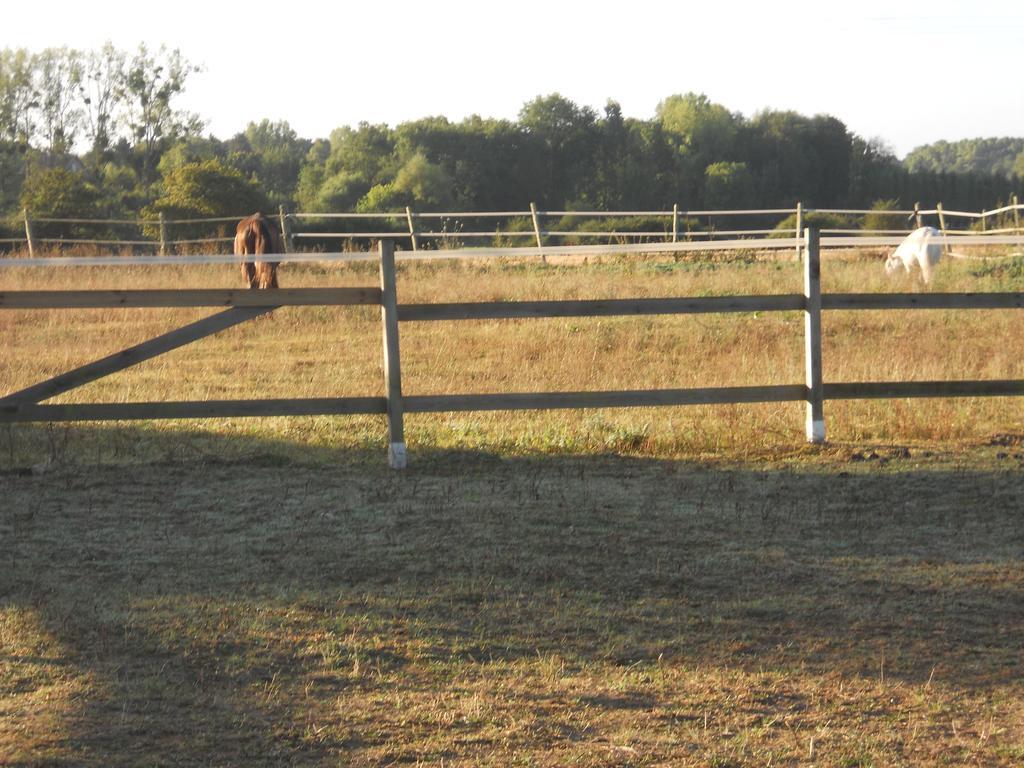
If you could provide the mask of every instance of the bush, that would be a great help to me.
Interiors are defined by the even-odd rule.
[[[818,212],[805,212],[802,216],[802,227],[815,227],[819,229],[849,229],[855,227],[852,217],[846,215]],[[796,213],[794,212],[781,221],[775,228],[775,232],[770,237],[780,238],[793,236],[793,231],[796,227]]]
[[[163,195],[142,209],[142,217],[156,220],[162,212],[168,219],[180,219],[246,216],[258,211],[268,211],[270,206],[267,197],[255,184],[244,178],[240,172],[215,159],[206,161],[185,164],[171,170],[163,180]],[[208,224],[178,225],[170,234],[175,239],[195,238],[210,235],[213,228]],[[144,229],[146,236],[159,237],[159,228],[155,225],[147,225]]]
[[[603,217],[591,219],[582,219],[578,217],[564,217],[549,228],[559,231],[577,231],[582,233],[623,232],[658,232],[663,233],[653,237],[649,236],[614,236],[610,235],[606,238],[590,237],[564,236],[563,240],[566,245],[585,245],[606,242],[610,239],[618,243],[667,240],[671,238],[672,226],[671,215],[661,217]]]
[[[395,183],[389,182],[373,186],[359,201],[356,206],[356,213],[387,213],[397,211],[410,204],[409,195],[396,187]]]
[[[710,209],[751,208],[756,200],[755,180],[746,163],[738,162],[715,162],[705,168],[705,205]]]
[[[872,213],[865,215],[862,225],[863,229],[868,231],[881,230],[906,229],[907,225],[906,214],[886,213],[886,211],[894,211],[898,209],[898,201],[894,199],[887,199],[883,200],[876,200],[871,207]]]
[[[30,218],[96,218],[99,191],[79,174],[62,167],[36,170],[28,174],[23,185],[20,199],[21,207],[28,209]],[[57,223],[33,223],[33,235],[39,237],[56,237],[60,236],[83,237],[95,237],[95,232],[83,230],[83,225],[72,225]]]
[[[495,225],[496,234],[491,244],[495,247],[529,247],[535,245],[535,240],[522,236],[507,237],[501,233],[508,232],[520,233],[525,232],[533,232],[532,219],[527,215],[511,218],[500,222]]]

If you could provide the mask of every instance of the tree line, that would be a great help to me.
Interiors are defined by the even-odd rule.
[[[904,162],[910,171],[920,171],[993,174],[1024,177],[1024,138],[999,137],[969,139],[952,142],[940,141],[917,148],[908,155]]]
[[[546,209],[642,210],[789,207],[798,201],[815,208],[911,207],[915,200],[978,211],[1022,192],[1023,142],[988,154],[1001,158],[995,169],[949,162],[945,143],[918,149],[902,163],[883,142],[858,136],[836,117],[767,109],[748,118],[695,92],[665,97],[650,119],[627,118],[612,99],[599,111],[556,94],[539,96],[523,106],[515,120],[472,117],[456,122],[432,116],[392,126],[365,123],[337,128],[327,138],[301,139],[287,122],[259,121],[227,140],[204,134],[203,119],[178,107],[189,79],[200,70],[175,49],[122,51],[109,43],[96,51],[4,49],[0,54],[0,213],[11,217],[27,207],[36,217],[75,218],[189,217],[231,215],[280,206],[305,212],[376,212],[400,210],[523,210],[531,201]],[[1005,159],[1014,146],[1022,151],[1010,163]]]

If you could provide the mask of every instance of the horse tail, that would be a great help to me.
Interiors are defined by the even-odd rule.
[[[271,223],[259,212],[239,222],[236,232],[235,243],[235,255],[259,255],[279,253],[283,249],[276,231]],[[278,288],[276,273],[278,262],[242,262],[243,276],[250,288]]]
[[[262,255],[267,253],[272,252],[272,239],[266,221],[262,215],[257,214],[253,222],[253,230],[254,248],[253,253]]]

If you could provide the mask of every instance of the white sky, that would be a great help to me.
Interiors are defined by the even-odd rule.
[[[208,120],[208,132],[225,139],[259,119],[287,120],[302,137],[326,137],[336,127],[365,121],[391,124],[438,114],[456,121],[470,114],[514,119],[525,101],[554,92],[601,111],[609,97],[618,101],[627,116],[650,119],[659,101],[672,94],[695,91],[747,116],[765,108],[832,114],[864,138],[881,137],[901,156],[922,143],[985,136],[1024,136],[1024,92],[1019,85],[1024,41],[1024,1],[881,0],[771,2],[634,0],[630,2],[409,0],[230,2],[183,0],[167,3],[113,0],[48,1],[5,4],[0,48],[98,47],[106,41],[131,52],[142,42],[176,48],[206,71],[192,77],[179,104]]]

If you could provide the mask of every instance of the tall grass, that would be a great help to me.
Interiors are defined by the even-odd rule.
[[[405,394],[512,392],[786,384],[803,382],[801,313],[403,323],[400,330]],[[287,308],[73,391],[54,402],[376,395],[382,393],[379,312],[375,307],[335,308]],[[692,456],[723,451],[754,455],[789,452],[803,444],[801,404],[413,415],[408,418],[409,447],[468,447],[514,454],[554,452],[625,452],[660,457]],[[429,262],[400,264],[398,289],[401,302],[421,302],[650,297],[790,293],[801,291],[800,264],[748,256],[730,260],[615,259],[586,263]],[[1024,315],[1014,311],[832,311],[825,315],[823,350],[825,381],[1024,378],[1024,363],[1017,351],[1024,334]],[[107,309],[71,311],[1,311],[0,332],[6,341],[0,371],[4,391],[10,391],[113,352],[210,313],[202,309]],[[1011,399],[826,402],[829,437],[832,442],[977,440],[1022,429],[1020,412]],[[1,289],[237,287],[234,267],[162,267],[7,269],[0,273]],[[375,416],[310,419],[254,419],[196,423],[195,430],[258,435],[290,435],[301,441],[367,445],[383,438],[383,421]],[[918,290],[910,279],[888,281],[876,258],[825,256],[823,291]],[[1021,272],[954,261],[943,265],[932,290],[1022,290]],[[374,263],[286,265],[281,278],[287,286],[357,286],[377,283]]]

